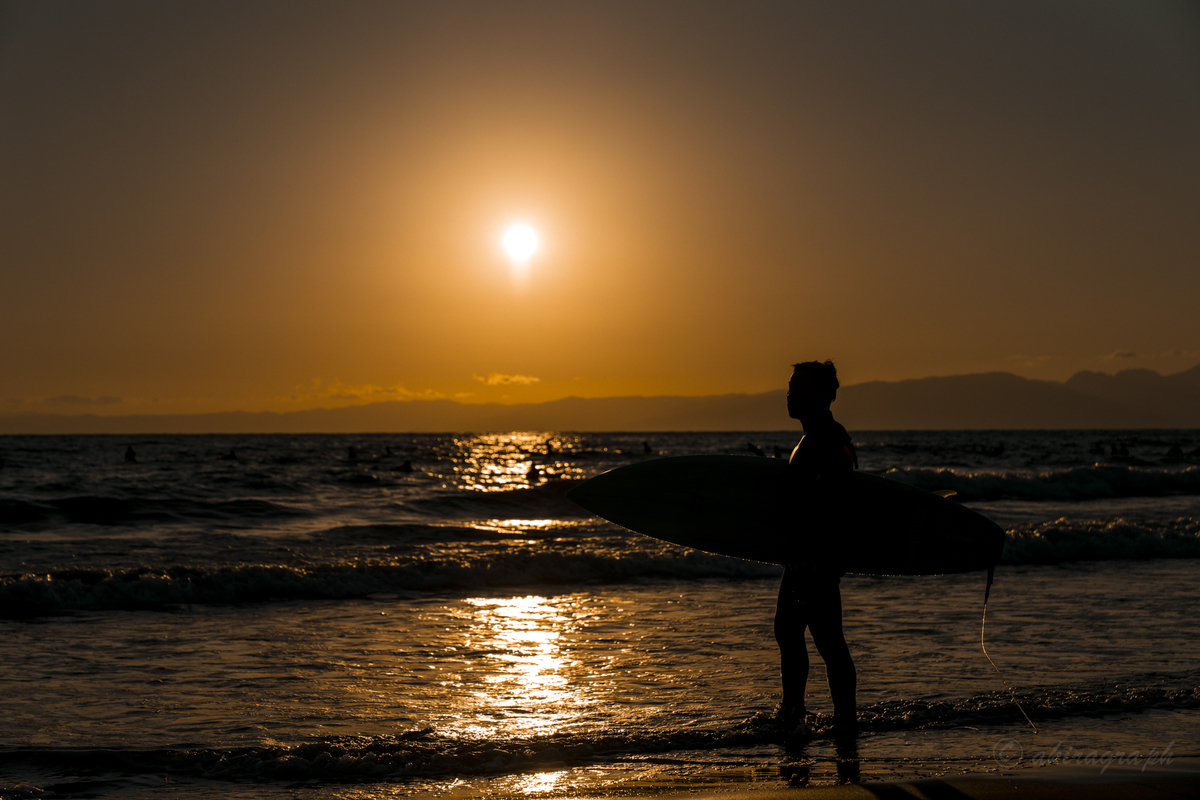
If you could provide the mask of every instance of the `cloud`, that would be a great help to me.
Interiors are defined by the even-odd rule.
[[[321,379],[313,379],[311,388],[303,390],[299,386],[295,395],[279,397],[278,400],[289,403],[308,403],[324,401],[359,403],[368,403],[425,399],[437,399],[445,397],[442,393],[427,390],[420,392],[410,390],[400,385],[387,387],[370,384],[352,385],[337,381],[324,385]]]
[[[96,397],[73,395],[61,395],[55,397],[47,398],[42,401],[45,405],[82,406],[102,406],[115,404],[121,402],[123,398],[112,396],[104,396]]]
[[[1138,355],[1136,352],[1128,350],[1117,350],[1103,357],[1109,360],[1128,359],[1138,358]]]
[[[527,385],[540,382],[540,379],[536,377],[517,374],[518,375],[507,375],[494,372],[489,374],[486,378],[478,375],[473,375],[473,379],[485,383],[490,386],[503,385],[510,385],[514,384]]]

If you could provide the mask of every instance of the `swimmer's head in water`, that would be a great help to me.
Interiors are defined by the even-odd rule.
[[[798,419],[801,414],[810,410],[828,409],[829,405],[834,401],[839,384],[835,367],[832,361],[827,360],[823,362],[813,361],[794,364],[787,397],[789,415]]]

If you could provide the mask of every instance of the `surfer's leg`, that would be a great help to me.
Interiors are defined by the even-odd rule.
[[[783,693],[779,711],[790,722],[802,722],[806,712],[804,699],[809,670],[809,660],[805,635],[807,624],[804,601],[799,577],[790,567],[785,567],[780,587],[774,623],[774,634],[780,650],[780,665]]]
[[[834,708],[834,728],[845,734],[854,734],[857,730],[856,693],[856,670],[843,631],[840,592],[836,578],[829,582],[823,581],[815,582],[809,595],[808,621],[814,642],[826,665],[829,686]]]

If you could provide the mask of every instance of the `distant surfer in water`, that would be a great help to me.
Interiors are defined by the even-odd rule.
[[[839,582],[844,572],[832,555],[826,559],[818,557],[784,567],[774,623],[774,633],[780,649],[783,693],[778,715],[789,728],[803,723],[806,715],[805,692],[810,669],[805,630],[810,631],[814,644],[825,662],[834,709],[834,735],[850,738],[857,734],[856,672],[843,632]],[[830,410],[839,384],[832,361],[795,363],[786,399],[789,416],[802,422],[804,434],[788,460],[796,480],[835,499],[845,489],[858,462],[852,440],[843,426],[835,421]],[[831,541],[837,542],[837,529],[827,531]]]

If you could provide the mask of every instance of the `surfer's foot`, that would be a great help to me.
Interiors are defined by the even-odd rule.
[[[835,713],[832,733],[835,740],[845,742],[852,741],[857,738],[859,732],[857,715],[838,716]]]
[[[802,724],[807,714],[804,704],[795,704],[782,701],[775,707],[774,716],[781,726],[788,729],[794,728],[797,724]]]

